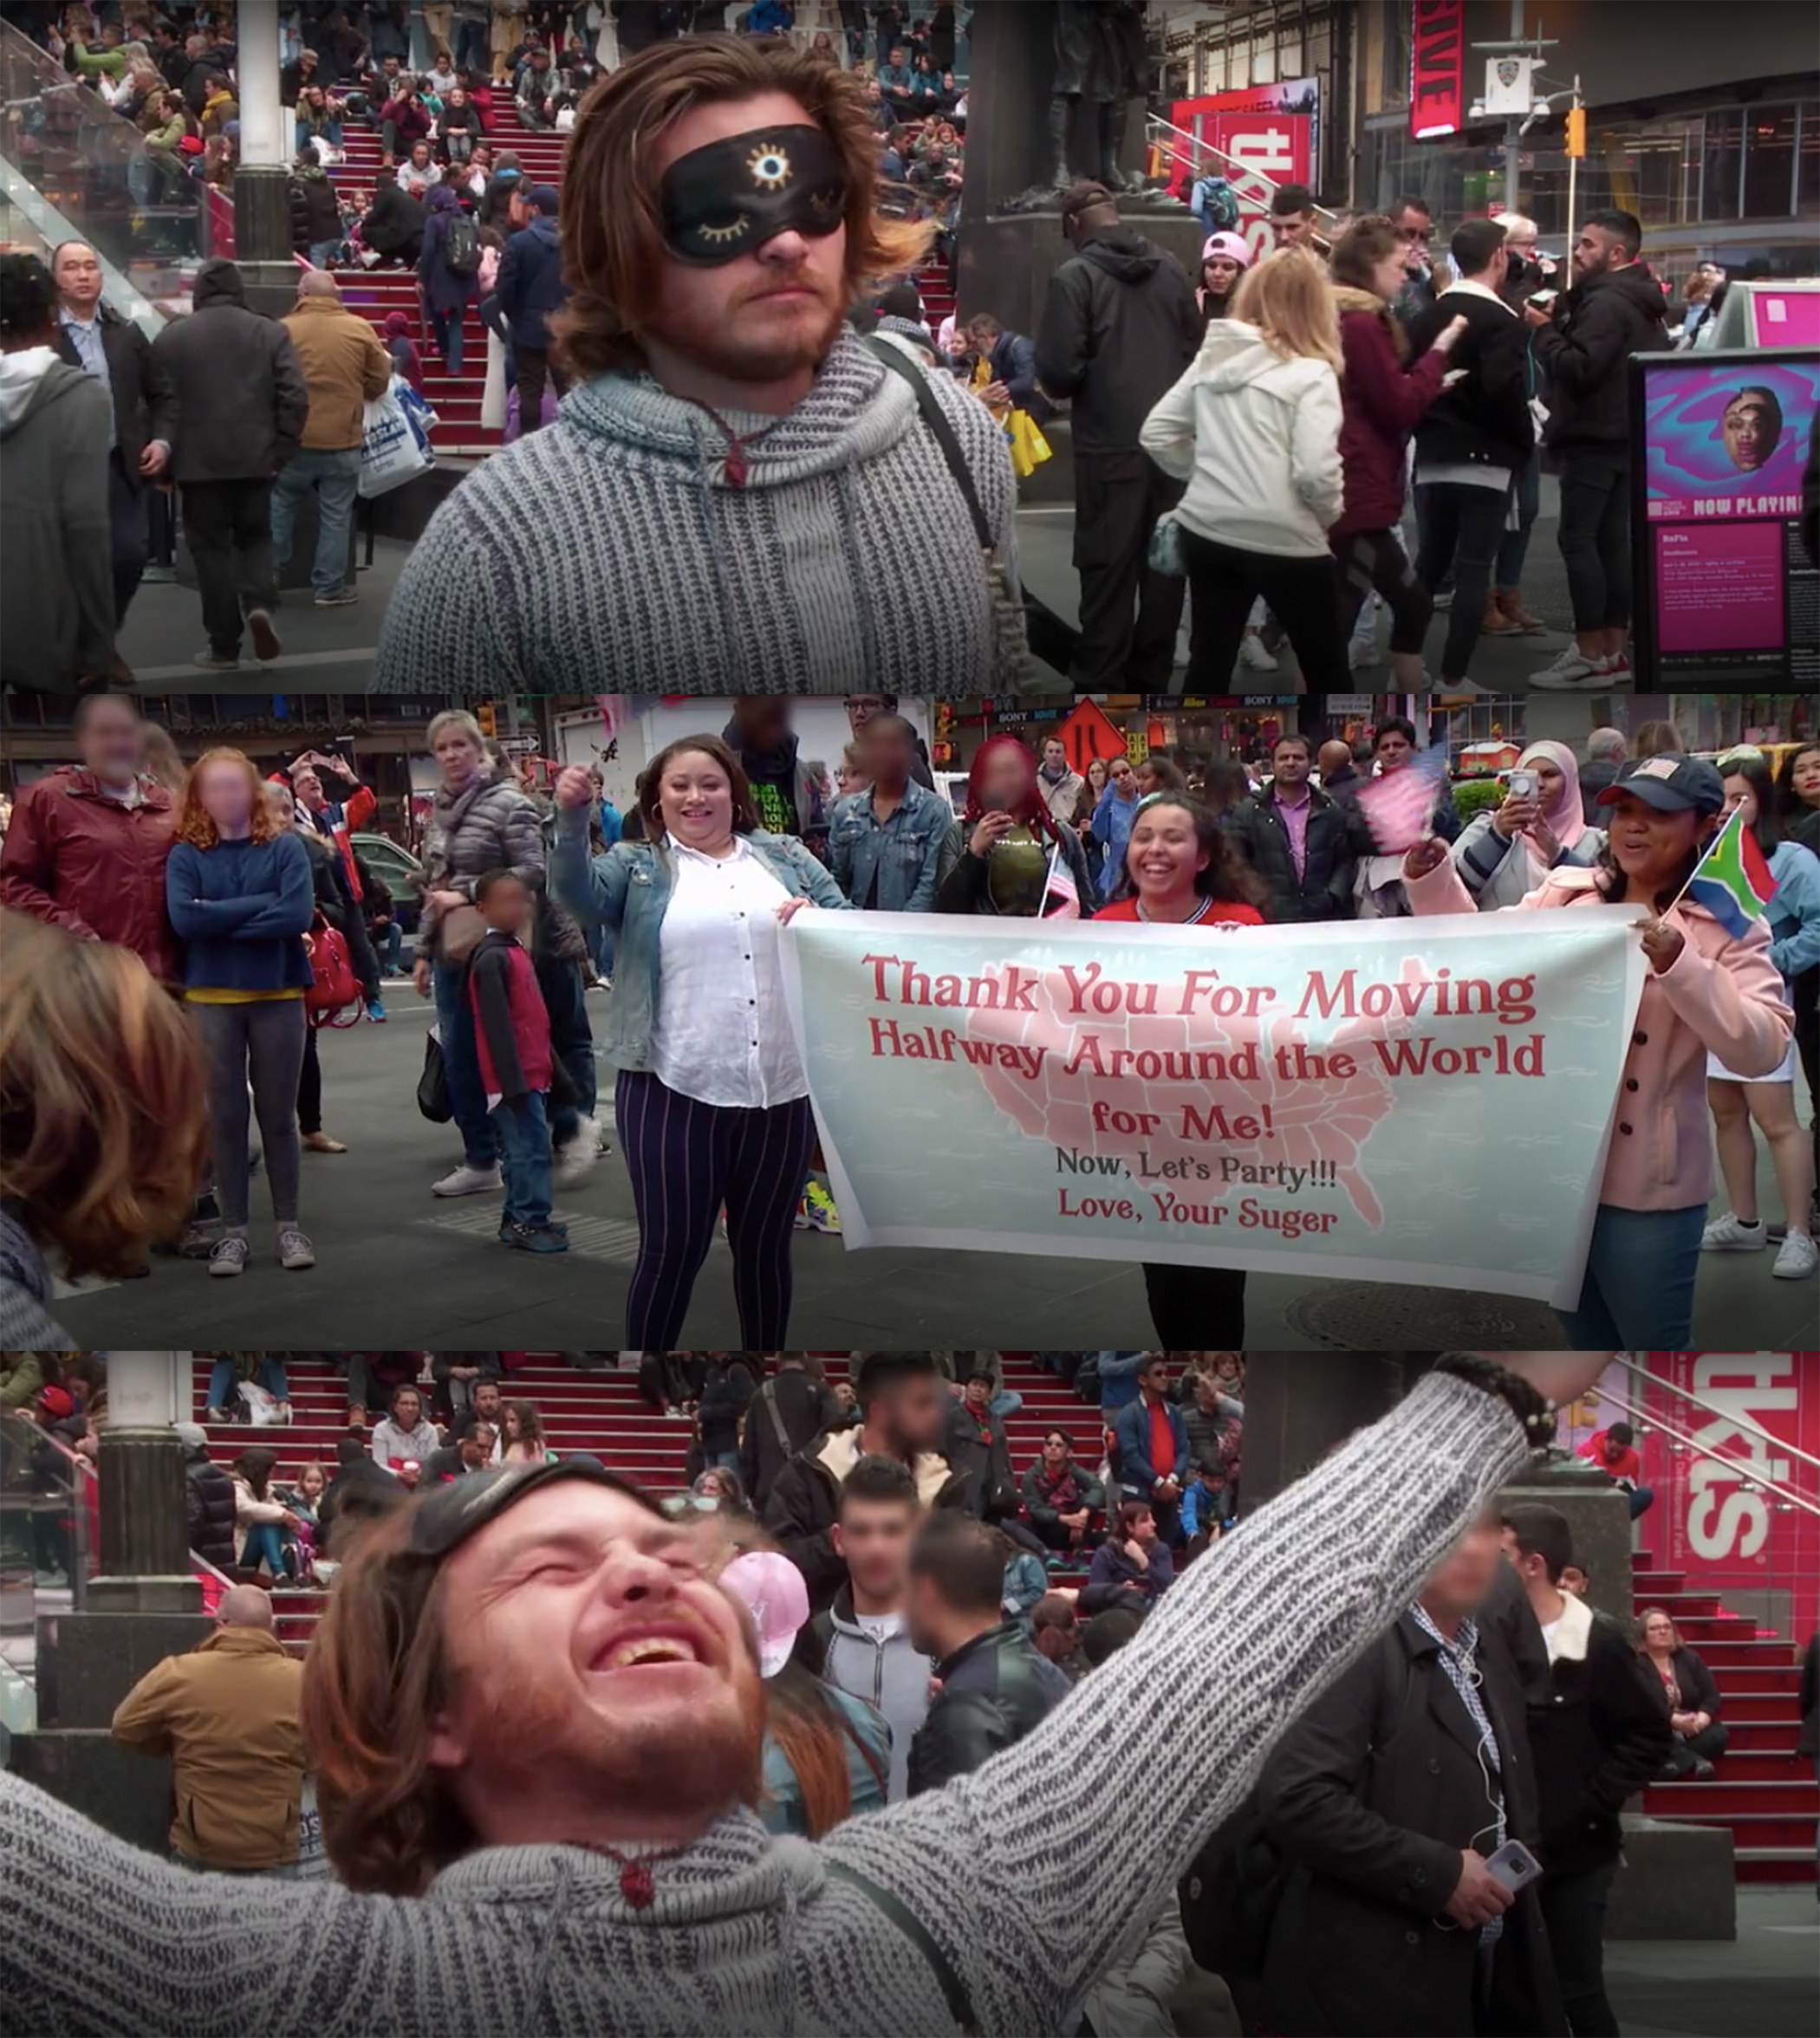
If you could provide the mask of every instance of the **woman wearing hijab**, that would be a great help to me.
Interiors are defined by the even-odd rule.
[[[423,298],[438,352],[448,373],[458,376],[462,372],[462,330],[466,307],[478,296],[479,284],[478,271],[461,273],[450,264],[448,246],[451,226],[460,215],[460,203],[454,191],[440,183],[429,191],[426,200],[427,217],[417,266]]]
[[[384,323],[385,344],[394,370],[419,395],[424,394],[424,378],[420,354],[410,335],[411,321],[409,315],[400,308],[387,312]]]
[[[1050,893],[1052,863],[1066,872],[1084,911],[1093,898],[1084,850],[1076,828],[1056,822],[1041,793],[1036,755],[1020,739],[1004,734],[982,743],[970,769],[967,799],[960,825],[964,847],[958,862],[937,890],[933,909],[939,912],[995,914],[1006,917],[1040,918]]]
[[[1205,326],[1229,315],[1231,302],[1251,259],[1251,250],[1241,234],[1224,230],[1212,234],[1203,246],[1196,297]]]
[[[1557,866],[1596,865],[1605,847],[1605,831],[1585,821],[1575,755],[1566,744],[1540,740],[1524,750],[1516,769],[1533,773],[1537,782],[1534,796],[1510,793],[1496,809],[1486,809],[1468,823],[1453,846],[1452,855],[1459,877],[1481,912],[1521,904]]]

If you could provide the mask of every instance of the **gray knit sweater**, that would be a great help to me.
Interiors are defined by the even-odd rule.
[[[407,562],[386,613],[373,690],[461,695],[621,691],[709,695],[889,691],[933,697],[1011,691],[1015,676],[997,665],[986,574],[969,510],[909,387],[843,331],[804,399],[782,419],[730,419],[748,438],[744,486],[727,483],[727,436],[703,407],[668,395],[648,377],[598,376],[565,399],[556,423],[491,457],[443,503]],[[986,410],[945,374],[930,378],[965,452],[984,509],[1009,557],[1016,489],[1004,435]]]
[[[201,1877],[126,1847],[27,1783],[0,1775],[1,2001],[9,2031],[175,2038],[721,2038],[728,2033],[952,2038],[954,2027],[927,1952],[861,1887],[825,1872],[835,1864],[893,1894],[946,1956],[990,2038],[1055,2038],[1096,1977],[1134,1950],[1206,1834],[1235,1808],[1278,1736],[1404,1608],[1462,1528],[1524,1459],[1522,1431],[1503,1402],[1453,1378],[1435,1378],[1182,1574],[1136,1638],[1024,1741],[947,1788],[848,1822],[819,1845],[769,1835],[751,1811],[727,1814],[688,1853],[655,1866],[656,1902],[640,1913],[621,1902],[615,1866],[579,1849],[534,1847],[480,1851],[445,1871],[421,1900],[354,1895],[338,1888]],[[1079,1864],[1115,1828],[1122,1836],[1118,1903]]]

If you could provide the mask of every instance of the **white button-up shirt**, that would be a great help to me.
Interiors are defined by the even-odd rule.
[[[808,1087],[789,1021],[783,990],[777,907],[791,894],[739,837],[731,855],[719,860],[669,841],[675,878],[660,931],[660,983],[652,1038],[652,1069],[668,1088],[686,1098],[717,1107],[768,1108],[807,1095]]]

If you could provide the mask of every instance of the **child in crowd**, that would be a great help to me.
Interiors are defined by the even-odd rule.
[[[551,1223],[553,1152],[546,1100],[556,1070],[548,1014],[523,937],[530,925],[534,900],[525,883],[509,869],[488,873],[476,885],[475,903],[488,930],[471,956],[468,983],[482,1083],[501,1142],[505,1195],[499,1238],[516,1249],[541,1253],[562,1252],[568,1249],[567,1227]]]

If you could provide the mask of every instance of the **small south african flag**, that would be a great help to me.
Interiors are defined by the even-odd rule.
[[[1776,881],[1752,832],[1743,825],[1743,811],[1735,810],[1713,840],[1684,889],[1684,896],[1705,908],[1735,938],[1743,936],[1750,924],[1759,918],[1776,888]]]

